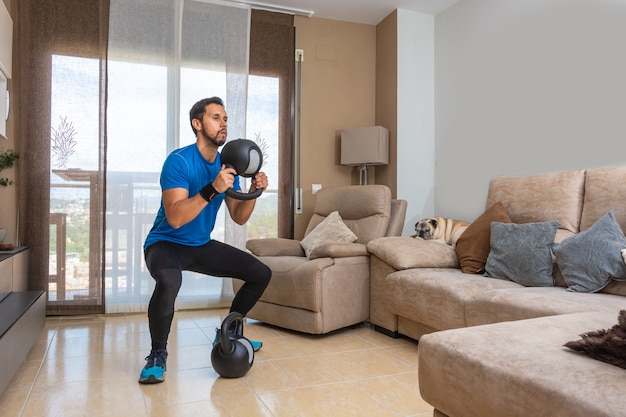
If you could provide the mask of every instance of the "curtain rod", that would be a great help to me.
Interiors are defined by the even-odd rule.
[[[230,0],[233,2],[239,3],[251,6],[252,8],[270,11],[302,16],[313,17],[314,11],[305,9],[295,8],[284,6],[272,4],[253,1],[243,0]]]

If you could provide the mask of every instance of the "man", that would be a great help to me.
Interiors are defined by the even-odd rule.
[[[193,144],[176,150],[168,156],[163,166],[160,179],[162,191],[161,205],[152,228],[147,237],[144,246],[146,264],[156,284],[148,309],[149,324],[152,346],[139,379],[139,383],[156,383],[164,381],[167,356],[167,342],[174,313],[174,303],[182,282],[182,271],[187,270],[222,277],[232,277],[241,279],[246,282],[235,295],[230,309],[245,316],[258,300],[269,283],[272,271],[252,255],[226,244],[210,239],[220,204],[224,201],[231,217],[236,223],[242,225],[247,222],[254,208],[256,200],[238,200],[224,194],[227,189],[241,190],[238,177],[235,170],[222,165],[218,148],[227,141],[227,114],[222,100],[216,96],[198,101],[190,110],[190,122],[197,141]],[[267,188],[268,180],[264,172],[259,172],[252,180],[250,191]],[[260,342],[252,341],[255,351],[262,347]]]

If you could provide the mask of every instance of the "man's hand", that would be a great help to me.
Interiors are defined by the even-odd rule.
[[[265,173],[263,172],[258,172],[252,179],[251,184],[250,191],[253,191],[257,189],[267,189],[268,185],[268,179]]]
[[[215,189],[218,193],[223,193],[228,189],[233,187],[235,175],[237,175],[236,169],[232,168],[228,168],[223,164],[220,171],[214,180],[212,184]]]

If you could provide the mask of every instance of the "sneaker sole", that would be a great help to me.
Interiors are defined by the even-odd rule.
[[[139,379],[139,383],[144,384],[154,384],[164,382],[164,378],[158,378],[153,375],[151,375],[148,377],[143,379]]]

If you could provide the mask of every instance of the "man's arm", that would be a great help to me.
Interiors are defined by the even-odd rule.
[[[196,218],[209,202],[199,193],[189,199],[188,190],[184,188],[173,188],[163,191],[162,195],[165,212],[168,223],[175,229],[179,228]],[[233,185],[235,169],[222,167],[222,169],[215,178],[212,184],[215,191],[221,193]],[[251,213],[253,205],[249,212]]]
[[[163,191],[162,195],[165,212],[168,223],[175,229],[179,228],[193,220],[202,210],[208,203],[199,193],[192,198],[188,198],[188,190],[184,188],[174,188]]]
[[[225,199],[225,202],[227,206],[231,217],[237,224],[242,225],[246,223],[250,217],[255,206],[256,199],[248,200],[238,200],[227,195]],[[267,189],[268,183],[267,177],[265,173],[259,171],[253,179],[249,192],[252,192],[260,188]]]

